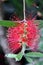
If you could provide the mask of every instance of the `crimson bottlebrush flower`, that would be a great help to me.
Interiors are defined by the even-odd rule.
[[[31,50],[35,50],[33,49],[37,48],[38,42],[40,37],[39,32],[38,25],[37,27],[36,23],[33,22],[35,21],[29,20],[26,22],[24,22],[20,24],[20,25],[16,27],[12,27],[8,28],[7,38],[8,40],[9,47],[12,52],[16,52],[20,49],[21,49],[23,43],[26,43],[26,46],[30,48]]]

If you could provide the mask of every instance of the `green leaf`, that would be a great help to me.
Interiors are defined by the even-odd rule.
[[[9,53],[4,55],[6,56],[4,57],[12,58],[16,58],[16,54]]]
[[[28,62],[32,63],[33,61],[31,58],[27,57],[25,57],[27,61]]]
[[[43,57],[43,53],[37,52],[28,52],[30,53],[26,53],[25,56],[30,57]]]
[[[0,25],[3,26],[7,27],[18,26],[19,24],[19,23],[15,21],[13,22],[14,21],[4,20],[0,20]],[[35,20],[35,22],[39,22],[39,28],[42,28],[43,26],[43,20]]]
[[[20,61],[22,59],[23,55],[24,54],[20,53],[16,56],[16,58],[17,56],[16,61]]]
[[[0,20],[0,26],[8,27],[17,26],[19,23],[6,20]]]
[[[22,59],[23,55],[21,52],[18,54],[10,54],[10,53],[5,55],[5,57],[11,58],[15,58],[16,61],[20,61]]]

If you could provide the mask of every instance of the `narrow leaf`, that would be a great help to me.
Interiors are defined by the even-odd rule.
[[[8,53],[9,54],[5,54],[5,57],[12,58],[16,58],[16,54],[12,54]]]
[[[33,61],[31,58],[27,57],[25,57],[27,61],[28,62],[32,63]]]
[[[24,54],[28,57],[43,57],[43,53],[37,52],[31,52]]]
[[[5,57],[11,58],[15,58],[16,61],[20,61],[22,59],[23,55],[21,52],[18,54],[10,54],[10,53],[5,55]]]
[[[10,21],[6,20],[0,20],[0,25],[6,27],[18,26],[19,23],[15,21],[15,22]]]
[[[22,59],[23,55],[21,52],[16,56],[16,58],[17,56],[16,61],[20,61]]]

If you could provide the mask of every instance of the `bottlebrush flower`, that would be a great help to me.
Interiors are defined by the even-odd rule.
[[[36,49],[38,45],[39,38],[40,38],[38,26],[33,22],[35,21],[29,20],[26,22],[24,22],[20,24],[20,25],[16,27],[12,27],[8,28],[7,37],[10,50],[15,53],[16,52],[21,49],[23,43],[26,43],[26,46],[30,48],[32,50]]]

